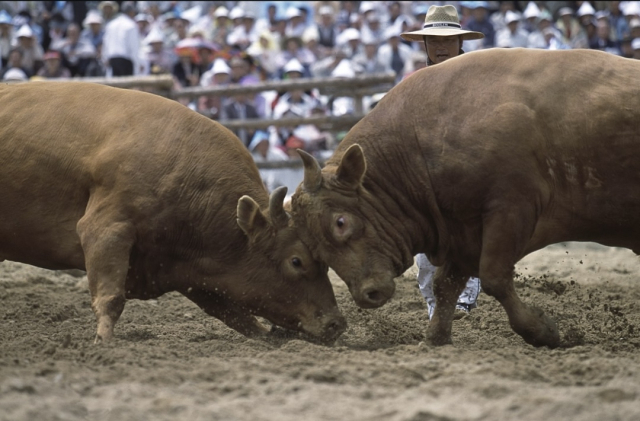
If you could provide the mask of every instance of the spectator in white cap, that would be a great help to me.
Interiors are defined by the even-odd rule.
[[[313,61],[326,57],[331,53],[331,51],[319,45],[319,36],[318,31],[316,26],[310,24],[304,32],[302,36],[303,47],[310,52],[313,58]]]
[[[229,10],[223,6],[219,6],[213,11],[211,24],[206,26],[205,29],[206,38],[221,46],[225,45],[227,37],[233,28],[233,24],[229,16]]]
[[[159,28],[154,27],[143,41],[145,51],[143,55],[145,64],[148,74],[170,74],[174,63],[173,56],[167,49],[165,45],[164,35]]]
[[[405,65],[410,59],[413,49],[405,44],[400,42],[401,29],[396,26],[391,26],[386,29],[384,34],[385,38],[385,43],[380,46],[378,53],[378,58],[386,67],[388,72],[394,72],[396,75],[396,83],[400,81],[404,75]]]
[[[557,29],[562,33],[562,43],[572,48],[588,48],[588,41],[586,32],[574,16],[574,11],[569,7],[561,7],[558,12],[558,20],[556,24]]]
[[[331,115],[338,116],[354,113],[355,105],[353,97],[338,95],[331,96],[327,102],[327,106]],[[331,72],[331,76],[335,78],[349,79],[354,78],[356,74],[353,68],[351,61],[347,59],[343,59],[335,69]]]
[[[338,37],[337,42],[337,46],[348,58],[352,58],[361,51],[361,35],[360,31],[354,28],[346,28]]]
[[[559,40],[562,38],[562,34],[558,30],[553,27],[553,19],[551,13],[543,9],[538,15],[537,29],[530,33],[527,38],[527,48],[537,48],[544,49],[548,48],[549,44],[543,31],[548,28],[554,32],[555,32],[555,38]]]
[[[206,87],[215,86],[225,86],[230,84],[231,80],[231,69],[225,60],[221,58],[217,58],[214,62],[212,68],[203,74],[200,81],[200,86]],[[221,110],[228,100],[226,98],[219,95],[212,96],[202,96],[198,98],[197,110],[215,120],[219,120]]]
[[[571,49],[571,48],[562,42],[562,37],[557,37],[558,31],[551,27],[549,27],[542,30],[542,33],[544,37],[546,45],[545,45],[544,49],[550,50],[554,50]]]
[[[506,27],[500,30],[496,34],[496,47],[507,48],[527,47],[528,43],[528,34],[525,30],[521,28],[521,16],[519,12],[511,11],[507,11],[505,18]]]
[[[152,18],[149,14],[143,13],[139,13],[135,15],[134,20],[138,26],[139,34],[141,40],[149,34],[151,28]]]
[[[386,41],[385,30],[381,23],[381,18],[380,13],[376,10],[372,10],[371,12],[367,13],[366,17],[363,21],[361,26],[360,33],[361,37],[366,35],[367,36],[371,36],[376,38],[380,44],[384,43]]]
[[[315,26],[316,26],[319,38],[318,41],[319,45],[328,51],[336,47],[337,38],[339,31],[338,27],[335,21],[335,10],[329,5],[323,5],[318,9],[319,21]]]
[[[584,27],[594,18],[596,11],[589,1],[584,1],[577,10],[576,14],[579,20],[580,24]]]
[[[631,47],[633,50],[634,51],[633,56],[634,59],[640,60],[640,38],[634,38],[631,43]]]
[[[83,21],[83,29],[81,33],[81,38],[88,41],[96,48],[103,43],[104,29],[104,21],[101,15],[94,11],[89,11],[84,20]]]
[[[428,57],[427,66],[436,65],[453,58],[463,53],[462,46],[463,40],[472,39],[480,39],[485,36],[481,33],[462,29],[456,8],[450,4],[443,6],[432,6],[428,9],[422,29],[400,34],[403,38],[412,41],[423,42]],[[432,317],[435,306],[435,297],[433,291],[433,278],[435,274],[436,267],[430,263],[425,254],[417,254],[416,261],[419,269],[417,277],[419,288],[427,303],[429,319]],[[463,317],[477,306],[477,298],[480,291],[480,282],[478,278],[470,277],[465,288],[458,299],[455,318]]]
[[[306,117],[310,116],[311,110],[318,105],[319,102],[315,96],[300,89],[293,89],[280,95],[276,100],[273,109],[272,118],[277,119],[285,117]],[[303,77],[304,69],[298,60],[294,58],[285,65],[283,69],[283,77],[286,79],[295,80]],[[282,127],[277,130],[279,138],[280,145],[283,145],[290,136],[294,128]]]
[[[238,19],[234,19],[234,23],[234,27],[227,37],[226,42],[229,45],[243,51],[247,49],[250,45],[258,39],[258,35],[255,31],[254,25],[255,23],[255,17],[250,11],[243,11],[243,15],[239,19],[240,24],[235,25],[235,23]],[[237,9],[236,7],[232,11]]]
[[[43,66],[43,60],[44,52],[42,46],[37,41],[35,34],[32,29],[28,24],[24,24],[16,31],[14,45],[12,46],[21,48],[23,54],[22,65],[30,74],[36,74]]]
[[[523,17],[522,28],[530,34],[537,30],[538,17],[541,11],[534,1],[529,1],[523,13]]]
[[[372,36],[364,35],[361,40],[363,47],[363,51],[357,54],[352,60],[356,73],[372,74],[389,72],[389,67],[382,62],[379,57],[379,44],[377,39]]]
[[[287,22],[285,31],[285,35],[290,37],[293,36],[301,37],[303,33],[307,26],[300,8],[293,6],[291,6],[286,9],[285,15]]]

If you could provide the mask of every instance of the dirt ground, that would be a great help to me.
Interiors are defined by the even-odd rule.
[[[518,264],[517,288],[523,299],[544,309],[558,321],[564,346],[554,350],[532,348],[511,331],[502,307],[482,293],[478,308],[467,317],[454,322],[454,345],[434,348],[422,343],[427,323],[426,307],[415,282],[415,267],[398,279],[396,297],[380,309],[362,311],[354,305],[343,283],[332,274],[338,301],[351,326],[334,346],[315,345],[292,335],[276,335],[267,342],[246,339],[205,314],[180,294],[168,294],[155,301],[129,301],[116,328],[116,340],[106,345],[94,345],[95,324],[85,278],[10,262],[0,263],[0,420],[280,420],[381,420],[402,421],[491,420],[640,420],[640,268],[640,260],[629,250],[609,248],[589,243],[571,243],[552,246],[533,254]]]

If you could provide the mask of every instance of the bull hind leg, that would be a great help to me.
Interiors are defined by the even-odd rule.
[[[512,210],[486,217],[483,226],[483,243],[480,264],[480,277],[483,291],[498,300],[506,311],[511,328],[528,343],[536,347],[545,346],[552,348],[559,346],[560,341],[556,323],[539,308],[528,306],[522,302],[517,294],[513,280],[514,266],[526,246],[528,240],[532,234],[535,223],[535,214],[533,210],[525,211],[513,207]]]
[[[135,240],[135,228],[127,221],[123,221],[116,212],[92,199],[87,207],[87,211],[78,224],[77,229],[85,256],[86,267],[92,301],[92,306],[97,322],[97,331],[95,343],[112,340],[114,327],[124,308],[125,302],[125,284],[129,266],[129,256]]]
[[[436,301],[435,309],[427,331],[427,342],[432,345],[438,346],[452,343],[451,337],[453,317],[455,311],[455,307],[459,296],[465,288],[467,278],[459,273],[455,267],[450,263],[445,263],[445,265],[438,268],[434,276],[433,286],[433,290]]]

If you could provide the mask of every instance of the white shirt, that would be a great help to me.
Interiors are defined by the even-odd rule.
[[[134,65],[134,74],[139,74],[139,54],[140,44],[138,28],[136,23],[128,16],[124,14],[120,14],[106,25],[103,41],[102,55],[107,64],[109,59],[118,57],[128,59],[132,61]]]
[[[516,48],[517,47],[527,47],[528,43],[528,33],[522,29],[518,28],[515,33],[511,33],[510,29],[508,27],[500,30],[496,32],[495,39],[495,43],[496,47]]]

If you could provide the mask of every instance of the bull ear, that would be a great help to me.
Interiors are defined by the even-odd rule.
[[[300,149],[297,149],[298,154],[301,156],[304,166],[304,179],[303,184],[304,190],[310,193],[313,193],[319,190],[322,184],[322,178],[321,169],[319,164],[317,160],[312,156],[306,152]]]
[[[266,232],[269,226],[269,222],[267,218],[261,210],[257,202],[249,196],[245,195],[239,199],[237,209],[237,223],[243,231],[252,241],[256,241],[259,235]]]
[[[363,151],[360,145],[356,144],[352,144],[344,154],[338,167],[336,175],[338,181],[354,189],[358,187],[362,183],[366,170],[366,162]]]
[[[273,191],[270,196],[269,208],[269,212],[273,225],[277,228],[285,228],[288,224],[289,218],[284,209],[283,204],[285,198],[287,193],[287,186],[281,186]]]

